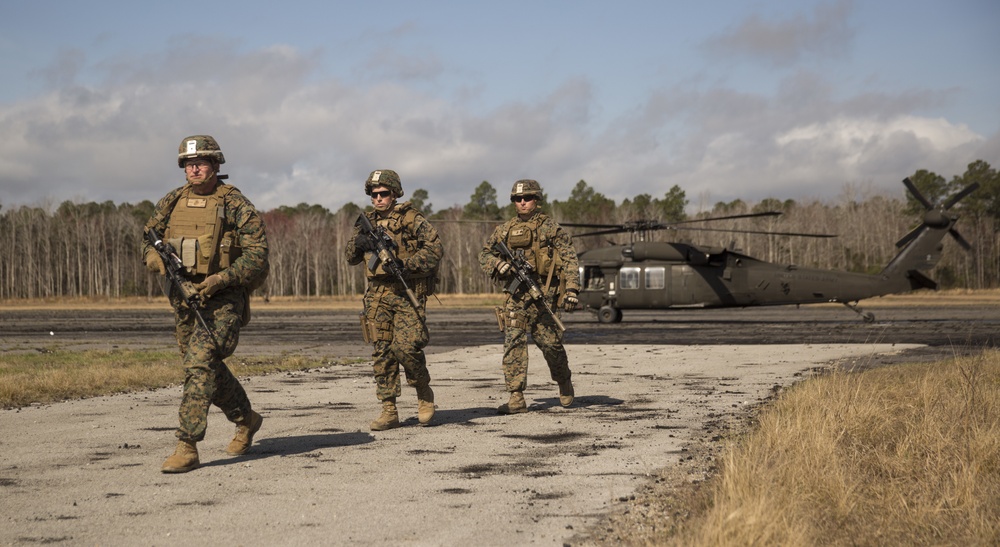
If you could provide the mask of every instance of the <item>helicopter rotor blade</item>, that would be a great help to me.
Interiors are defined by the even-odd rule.
[[[838,236],[834,234],[801,233],[795,232],[768,231],[748,230],[726,229],[685,227],[677,230],[716,232],[739,233],[747,234],[774,235],[797,237],[826,238],[833,238]]]
[[[619,229],[623,231],[634,231],[668,229],[672,226],[684,224],[708,222],[712,221],[781,216],[783,213],[776,211],[768,211],[764,212],[741,214],[685,220],[663,223],[658,221],[642,219],[629,221],[621,224],[570,223],[566,223],[560,222],[560,226],[570,228],[587,228],[610,229]]]
[[[947,200],[941,207],[945,210],[949,209],[966,196],[980,187],[979,182],[973,182]]]
[[[588,237],[586,236],[605,235],[616,234],[629,232],[630,230],[620,227],[615,227],[617,228],[610,229],[571,235],[571,238]]]
[[[678,221],[670,223],[670,225],[674,225],[722,220],[727,220],[747,218],[772,217],[780,216],[784,213],[777,211],[767,211],[764,212],[741,214],[717,217],[713,217],[700,219],[694,219]]]
[[[967,251],[971,250],[972,246],[969,243],[958,231],[953,228],[949,229],[949,233],[957,243],[961,246]]]
[[[897,241],[896,246],[898,249],[903,247],[913,240],[924,230],[926,226],[925,224],[921,224],[909,232]]]
[[[934,208],[934,205],[925,198],[919,191],[913,182],[908,178],[908,177],[903,179],[903,183],[913,197],[925,207],[925,209],[929,210]]]
[[[597,224],[575,223],[565,223],[559,222],[560,226],[564,227],[581,228],[624,228],[624,225],[618,224]]]

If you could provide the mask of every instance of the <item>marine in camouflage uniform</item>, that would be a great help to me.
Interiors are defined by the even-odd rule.
[[[569,237],[556,222],[536,208],[543,193],[537,181],[525,179],[515,182],[511,192],[511,200],[515,205],[517,215],[496,229],[487,241],[479,256],[481,268],[496,280],[505,283],[511,280],[511,265],[493,247],[496,242],[504,242],[513,253],[524,252],[525,259],[533,269],[534,280],[542,290],[550,308],[571,311],[578,306],[579,282],[577,254]],[[509,295],[502,308],[498,308],[498,318],[505,333],[504,353],[502,362],[506,388],[510,395],[509,401],[497,409],[504,414],[526,413],[527,407],[523,394],[527,384],[528,355],[527,338],[529,331],[535,344],[542,352],[548,366],[552,380],[558,384],[561,406],[568,407],[573,404],[574,394],[567,354],[562,343],[562,330],[542,304],[532,299],[525,289]]]
[[[211,333],[201,326],[180,289],[171,283],[167,292],[175,314],[175,334],[183,358],[185,377],[177,431],[178,447],[162,466],[164,473],[187,472],[200,466],[196,444],[205,438],[209,405],[216,404],[236,426],[236,434],[227,448],[228,454],[246,454],[264,419],[252,409],[247,393],[222,360],[235,352],[241,327],[249,321],[249,293],[262,282],[268,273],[268,246],[264,222],[253,205],[238,189],[222,182],[226,175],[218,175],[219,166],[226,161],[215,139],[206,135],[195,135],[182,140],[178,153],[178,165],[185,169],[187,184],[171,191],[158,202],[146,229],[152,228],[174,247],[184,264],[185,292],[200,301],[200,311]],[[166,265],[144,236],[143,253],[148,269],[163,275]]]
[[[365,340],[373,344],[373,367],[377,398],[382,404],[382,413],[369,427],[376,432],[400,426],[396,399],[402,394],[399,370],[402,366],[408,385],[416,389],[418,401],[418,422],[422,425],[429,425],[435,411],[434,398],[424,352],[430,336],[426,327],[426,299],[433,293],[437,270],[443,254],[443,247],[436,230],[409,202],[397,203],[403,192],[398,174],[391,170],[376,170],[371,173],[365,183],[365,192],[372,198],[373,210],[364,213],[387,247],[392,249],[407,286],[412,290],[417,306],[411,302],[404,286],[379,259],[375,240],[356,226],[345,250],[345,258],[352,266],[367,260],[368,285],[363,299],[362,328]]]

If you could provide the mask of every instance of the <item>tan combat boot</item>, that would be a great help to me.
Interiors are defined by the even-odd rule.
[[[371,431],[382,431],[398,427],[400,424],[394,398],[382,401],[382,412],[380,416],[370,424]]]
[[[160,471],[164,473],[184,473],[198,468],[200,464],[199,457],[195,442],[179,441],[174,453],[165,460]]]
[[[254,434],[260,429],[263,419],[259,414],[251,410],[249,416],[244,419],[242,423],[237,424],[235,436],[226,449],[226,453],[233,455],[243,455],[248,451],[252,443]]]
[[[573,386],[570,379],[568,379],[563,382],[559,383],[559,396],[561,407],[569,407],[573,404],[575,395]]]
[[[498,409],[499,413],[504,414],[515,414],[527,412],[527,407],[522,391],[515,391],[510,393],[510,398],[508,403],[501,405]]]
[[[435,412],[434,394],[428,383],[415,385],[417,391],[418,401],[418,419],[420,425],[428,425],[430,422]]]

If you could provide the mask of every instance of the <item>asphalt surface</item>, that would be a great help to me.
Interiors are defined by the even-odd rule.
[[[673,345],[847,343],[921,343],[943,353],[997,345],[1000,331],[1000,309],[997,305],[909,306],[872,304],[864,308],[877,316],[873,323],[863,323],[855,313],[839,305],[762,307],[755,308],[654,311],[626,311],[620,324],[599,324],[591,313],[578,312],[564,316],[566,344],[669,344]],[[174,347],[171,310],[165,304],[162,308],[97,310],[93,309],[0,309],[0,351],[12,351],[45,348],[92,349]],[[357,310],[274,307],[255,301],[253,319],[241,336],[239,352],[259,354],[301,353],[366,358],[371,349],[361,341]],[[445,309],[432,302],[427,313],[431,340],[426,352],[433,353],[504,341],[490,309]]]
[[[580,313],[568,317],[566,341],[578,397],[574,408],[562,409],[539,352],[532,348],[528,390],[529,414],[498,416],[495,407],[506,400],[500,373],[501,338],[488,310],[434,310],[428,314],[432,340],[428,358],[439,408],[432,427],[417,427],[415,394],[407,388],[399,401],[404,427],[386,432],[370,432],[367,425],[378,413],[369,363],[244,379],[244,385],[265,421],[250,453],[238,458],[223,453],[233,427],[213,408],[207,440],[199,445],[204,467],[183,475],[161,475],[159,465],[172,450],[180,387],[0,411],[0,545],[127,545],[236,544],[583,545],[595,542],[599,525],[665,469],[682,469],[688,480],[703,480],[707,462],[692,461],[776,391],[830,364],[854,368],[972,353],[993,344],[1000,312],[989,306],[872,309],[878,320],[866,325],[847,309],[831,307],[631,313],[618,325],[600,325]],[[0,351],[173,346],[169,310],[0,310]],[[332,357],[367,357],[369,349],[358,340],[355,311],[269,309],[259,305],[253,322],[244,332],[237,355],[303,353]]]

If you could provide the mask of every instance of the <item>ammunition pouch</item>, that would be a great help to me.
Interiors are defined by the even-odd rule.
[[[423,300],[435,294],[438,281],[437,271],[435,269],[429,276],[417,278],[412,280],[412,289],[417,298]]]
[[[360,322],[362,333],[363,340],[366,344],[370,344],[374,342],[374,337],[369,324],[366,313],[362,312],[360,315]]]
[[[360,315],[360,320],[363,340],[367,343],[371,344],[380,341],[391,341],[393,337],[390,323],[384,322],[377,322],[368,317],[368,315],[363,311]]]
[[[199,262],[205,263],[204,260],[199,261],[200,242],[198,237],[180,237],[166,240],[167,243],[174,247],[177,251],[182,264],[187,274],[192,275],[206,272],[199,272],[198,269]]]
[[[229,231],[224,233],[220,242],[219,253],[219,269],[223,270],[231,266],[236,260],[242,256],[242,248],[238,246],[238,242],[233,231]]]
[[[505,312],[501,307],[495,308],[498,320],[502,332],[512,328],[516,329],[527,330],[527,320],[523,311],[513,310],[515,311]]]

